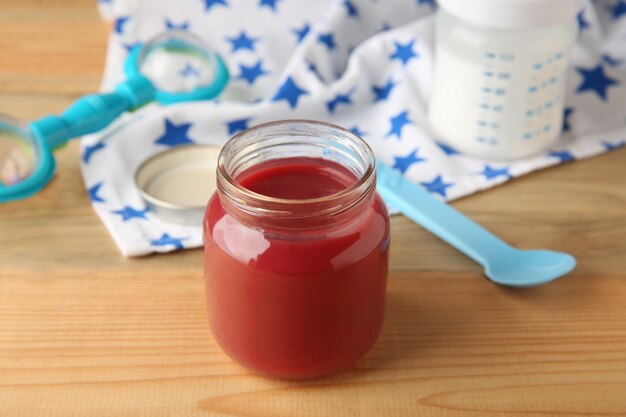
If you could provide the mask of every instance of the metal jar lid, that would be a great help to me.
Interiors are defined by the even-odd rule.
[[[155,216],[164,221],[184,225],[201,226],[207,204],[216,187],[216,168],[220,148],[213,145],[197,145],[193,144],[175,147],[159,153],[145,160],[137,169],[135,173],[135,185],[146,206]]]

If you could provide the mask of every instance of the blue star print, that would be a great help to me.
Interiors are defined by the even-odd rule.
[[[417,148],[405,156],[394,156],[394,163],[393,168],[397,169],[403,174],[413,165],[420,162],[424,162],[425,160],[417,155],[419,149]]]
[[[171,147],[180,145],[185,144],[191,144],[195,142],[189,138],[188,133],[192,123],[184,123],[177,125],[172,122],[168,119],[165,119],[165,131],[160,137],[155,140],[155,144],[168,146]]]
[[[602,54],[602,61],[606,63],[608,65],[612,67],[620,66],[623,62],[623,60],[615,58],[608,54],[604,54],[603,56]]]
[[[454,183],[445,183],[443,180],[441,175],[438,175],[433,181],[429,182],[421,182],[421,185],[425,187],[429,192],[438,194],[445,198],[447,197],[446,190],[454,185]]]
[[[311,27],[308,23],[305,23],[303,27],[299,29],[292,29],[293,33],[296,34],[297,38],[297,42],[300,43],[307,35],[310,31]]]
[[[195,68],[189,63],[187,63],[185,67],[180,71],[180,75],[183,77],[199,76],[200,75],[199,71]]]
[[[136,218],[140,219],[147,220],[146,214],[150,209],[138,210],[133,208],[129,206],[127,206],[120,210],[115,210],[111,212],[118,215],[122,216],[122,221],[126,222],[132,219]]]
[[[619,85],[618,81],[607,76],[604,71],[602,65],[599,65],[592,69],[587,69],[579,67],[576,70],[582,75],[583,79],[581,85],[577,88],[577,93],[581,93],[587,91],[595,91],[603,101],[607,101],[607,90],[609,87]]]
[[[509,172],[509,167],[497,168],[493,168],[488,165],[485,165],[484,170],[478,174],[484,175],[487,180],[493,179],[502,176],[507,177],[505,178],[511,179],[512,177],[510,173]]]
[[[335,45],[334,37],[332,33],[329,33],[325,34],[319,34],[318,37],[318,42],[323,44],[330,50],[332,50],[336,48],[336,43]]]
[[[584,12],[586,11],[582,8],[577,15],[577,19],[579,31],[579,33],[583,31],[588,28],[589,28],[589,24],[585,19]]]
[[[233,135],[248,128],[248,124],[251,119],[250,118],[247,118],[243,119],[233,120],[229,122],[227,122],[228,133],[229,135]]]
[[[352,133],[361,138],[364,138],[367,133],[367,132],[360,130],[360,128],[356,125],[349,129]]]
[[[251,51],[255,51],[255,47],[254,43],[260,39],[258,38],[253,38],[246,35],[245,31],[242,31],[238,37],[232,38],[227,38],[228,41],[232,43],[231,53],[237,51],[241,49],[246,49]]]
[[[420,5],[427,5],[434,9],[436,8],[436,5],[435,0],[417,0],[417,3]]]
[[[165,21],[165,25],[167,30],[174,30],[187,31],[189,28],[189,22],[183,22],[179,24],[177,24],[170,20],[166,18]]]
[[[173,245],[176,249],[180,250],[184,249],[183,241],[189,238],[175,238],[166,233],[165,233],[158,239],[150,240],[150,246],[164,246]]]
[[[411,59],[419,57],[413,50],[413,47],[416,40],[412,40],[406,44],[402,44],[396,41],[394,43],[396,50],[389,58],[392,60],[397,59],[401,61],[403,65],[406,65]]]
[[[252,85],[256,80],[260,76],[268,74],[268,72],[263,69],[261,59],[256,64],[252,66],[248,66],[241,64],[239,65],[240,69],[240,74],[238,78],[239,79],[247,81],[248,84]]]
[[[613,151],[618,149],[623,148],[626,146],[626,141],[622,141],[614,144],[608,143],[610,142],[603,141],[602,143],[606,150],[609,151]]]
[[[334,113],[336,107],[340,104],[344,104],[348,105],[352,104],[352,102],[350,96],[354,91],[354,89],[345,94],[338,93],[333,99],[327,102],[326,103],[327,108],[330,113]]]
[[[564,110],[563,123],[562,131],[565,132],[570,131],[571,128],[569,120],[570,117],[574,111],[574,108],[568,107],[567,106]]]
[[[613,6],[612,11],[612,15],[613,19],[618,19],[622,17],[622,16],[626,14],[626,3],[622,0],[620,0]]]
[[[390,30],[391,28],[391,27],[388,22],[384,22],[380,30],[380,32],[385,32]]]
[[[106,202],[103,198],[98,195],[99,191],[103,184],[103,182],[99,182],[88,188],[88,191],[87,189],[89,199],[93,202]]]
[[[436,143],[439,147],[446,155],[451,156],[457,155],[461,155],[462,154],[455,149],[448,145],[444,143],[440,142],[437,141]]]
[[[358,11],[358,10],[353,3],[349,0],[344,0],[343,4],[346,8],[349,17],[355,17],[355,18],[359,16]]]
[[[218,5],[225,7],[228,7],[228,4],[226,0],[204,0],[205,10],[209,10]]]
[[[568,151],[551,151],[550,153],[549,151],[549,156],[555,157],[558,158],[560,163],[563,163],[575,161],[575,157]]]
[[[383,101],[387,99],[392,90],[397,84],[390,78],[385,85],[381,86],[375,86],[377,85],[372,86],[372,91],[375,96],[373,102]]]
[[[129,21],[130,17],[126,16],[121,16],[116,19],[114,23],[114,31],[119,34],[123,34],[125,24]]]
[[[94,153],[106,147],[105,143],[99,142],[94,145],[89,145],[85,146],[84,151],[82,157],[83,162],[87,164],[90,160]]]
[[[291,77],[288,77],[285,81],[280,87],[276,94],[272,99],[274,102],[282,100],[286,100],[289,104],[291,108],[295,108],[301,95],[309,95],[309,92],[301,88],[295,83]]]
[[[389,137],[395,135],[399,139],[401,138],[402,132],[403,127],[409,124],[412,124],[412,121],[408,117],[408,111],[404,111],[395,116],[390,119],[391,126],[390,130],[385,137]]]
[[[319,79],[323,81],[323,78],[316,66],[313,62],[309,61],[307,63],[307,69],[315,74]]]
[[[260,0],[259,5],[259,7],[265,7],[263,6],[270,8],[275,12],[277,10],[277,6],[276,5],[279,0]]]

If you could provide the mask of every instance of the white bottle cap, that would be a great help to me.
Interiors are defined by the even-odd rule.
[[[573,19],[582,6],[581,0],[439,0],[440,6],[451,14],[459,18],[475,24],[502,29],[520,29],[553,25],[566,22]]]

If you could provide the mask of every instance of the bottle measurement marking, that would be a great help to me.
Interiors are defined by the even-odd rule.
[[[479,116],[476,122],[476,133],[475,140],[481,143],[493,145],[498,144],[498,137],[502,115],[504,108],[502,100],[509,94],[509,85],[512,75],[510,68],[510,62],[515,61],[515,55],[511,53],[486,52],[484,55],[485,60],[484,65],[480,73],[482,76],[482,84],[480,88],[479,100],[477,104]]]

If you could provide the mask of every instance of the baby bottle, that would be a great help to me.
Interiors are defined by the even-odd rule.
[[[440,10],[437,18],[435,79],[429,110],[429,124],[437,137],[464,153],[485,159],[507,160],[525,157],[543,151],[561,134],[564,102],[564,89],[570,54],[577,32],[575,17],[581,3],[576,0],[439,0]]]

